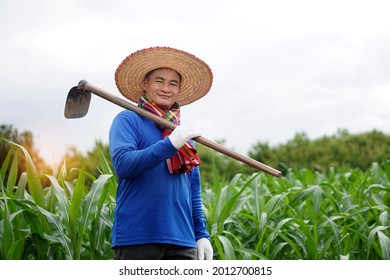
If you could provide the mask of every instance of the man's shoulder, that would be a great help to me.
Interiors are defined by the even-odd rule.
[[[124,110],[117,114],[116,118],[121,118],[135,120],[140,120],[142,119],[141,116],[140,116],[136,113],[130,110]]]
[[[117,114],[119,115],[117,116],[127,116],[131,117],[134,116],[138,116],[138,117],[140,116],[136,113],[130,110],[123,110]]]
[[[130,110],[126,110],[119,112],[115,119],[116,122],[130,123],[133,125],[137,125],[137,126],[141,125],[141,126],[153,124],[154,123],[150,120],[141,116],[134,112]]]

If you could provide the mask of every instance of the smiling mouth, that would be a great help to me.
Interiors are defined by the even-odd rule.
[[[166,99],[170,99],[172,97],[168,95],[159,95],[160,98]]]

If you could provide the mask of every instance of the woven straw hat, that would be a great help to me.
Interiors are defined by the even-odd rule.
[[[115,73],[115,82],[117,87],[121,94],[130,100],[138,103],[143,90],[141,86],[146,74],[152,70],[159,68],[169,68],[174,70],[181,75],[180,92],[177,102],[181,106],[189,104],[199,99],[208,93],[212,85],[213,77],[211,70],[207,64],[193,55],[183,51],[168,47],[153,47],[137,51],[126,57],[118,67]]]

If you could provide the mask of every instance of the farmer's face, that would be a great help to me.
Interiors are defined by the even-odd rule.
[[[167,111],[171,109],[172,105],[177,101],[179,95],[180,87],[180,78],[179,74],[175,71],[171,69],[167,68],[162,68],[153,71],[149,76],[145,78],[142,84],[143,89],[150,98],[162,109]]]

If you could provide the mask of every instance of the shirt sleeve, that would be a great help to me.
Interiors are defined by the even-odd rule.
[[[140,147],[141,138],[141,131],[145,129],[141,118],[134,113],[130,113],[125,111],[117,115],[111,126],[109,135],[110,149],[113,165],[118,177],[125,178],[133,177],[152,168],[174,155],[177,151],[168,138],[160,140],[146,147]]]
[[[206,222],[203,211],[202,206],[201,190],[200,179],[200,174],[199,167],[194,167],[191,173],[191,182],[192,194],[193,220],[195,231],[195,237],[196,241],[202,238],[211,238],[206,228]]]

